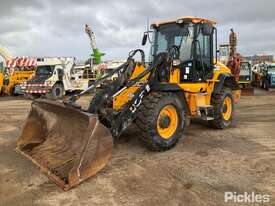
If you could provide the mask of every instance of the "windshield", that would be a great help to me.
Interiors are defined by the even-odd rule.
[[[37,69],[36,74],[39,75],[52,75],[53,73],[54,67],[52,66],[38,66]]]
[[[219,53],[220,53],[220,57],[229,57],[229,47],[227,46],[220,46]]]
[[[240,71],[240,75],[250,75],[250,64],[247,62],[242,62],[241,64]]]
[[[271,74],[275,74],[275,66],[269,66],[268,69],[268,73]]]
[[[151,48],[150,57],[150,62],[152,61],[155,56],[162,52],[166,52],[174,46],[174,45],[179,47],[180,51],[180,59],[183,61],[189,60],[191,55],[191,47],[193,39],[193,27],[192,25],[191,27],[189,23],[186,23],[182,24],[169,24],[163,25],[159,27],[154,30],[154,43]]]
[[[241,70],[249,70],[249,63],[241,63]]]

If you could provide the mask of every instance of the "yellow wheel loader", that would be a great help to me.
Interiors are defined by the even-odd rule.
[[[144,32],[143,46],[149,38],[151,45],[149,65],[145,65],[145,56],[143,50],[135,50],[130,53],[126,62],[110,73],[92,84],[87,90],[62,102],[43,100],[37,100],[32,103],[32,108],[22,133],[17,143],[17,150],[38,166],[57,184],[65,190],[69,189],[95,174],[105,166],[111,157],[113,142],[113,138],[118,136],[134,122],[140,129],[139,139],[149,148],[156,151],[165,151],[175,146],[179,139],[184,136],[184,129],[189,123],[191,118],[197,118],[207,121],[210,126],[220,129],[228,128],[232,122],[234,104],[240,99],[240,91],[237,83],[229,68],[217,62],[216,51],[217,34],[214,21],[201,18],[189,17],[182,17],[171,21],[159,22],[152,24],[153,31]],[[84,110],[75,102],[79,97],[98,86],[102,84],[102,89],[96,92],[90,103],[88,110]],[[115,74],[119,77],[108,83],[104,81]],[[135,61],[137,53],[141,53],[141,61]],[[153,38],[148,37],[152,34]]]
[[[3,90],[4,79],[4,75],[0,70],[0,96],[2,94]]]

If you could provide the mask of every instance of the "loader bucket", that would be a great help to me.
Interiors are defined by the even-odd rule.
[[[99,122],[97,116],[72,107],[64,105],[63,103],[46,100],[37,100],[32,103],[32,108],[30,112],[26,123],[21,135],[17,141],[17,151],[29,159],[43,171],[53,181],[65,191],[79,184],[86,179],[94,175],[104,167],[110,161],[113,145],[113,139],[109,130]]]

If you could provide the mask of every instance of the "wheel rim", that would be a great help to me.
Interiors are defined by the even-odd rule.
[[[56,96],[60,96],[61,94],[61,89],[60,88],[56,88],[55,92],[56,94]]]
[[[160,136],[165,139],[169,139],[175,132],[178,126],[178,115],[175,107],[171,105],[167,105],[161,110],[158,116],[157,125],[157,129]]]
[[[227,96],[227,97],[224,98],[223,106],[222,108],[222,112],[224,120],[226,120],[226,121],[230,119],[232,112],[232,102],[231,98]]]

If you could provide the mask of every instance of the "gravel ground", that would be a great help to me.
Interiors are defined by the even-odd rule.
[[[31,102],[17,97],[0,97],[0,205],[54,205],[156,205],[177,205],[204,206],[215,205],[219,206],[226,205],[258,205],[256,204],[224,203],[224,193],[229,191],[241,194],[245,192],[270,195],[270,202],[263,205],[275,205],[275,131],[275,93],[266,93],[257,89],[256,96],[248,97],[242,97],[240,103],[236,106],[234,122],[231,128],[224,130],[216,130],[208,128],[202,122],[192,121],[191,126],[186,129],[181,139],[175,148],[163,153],[151,152],[144,148],[138,141],[139,131],[134,125],[125,132],[119,140],[115,142],[113,157],[108,166],[94,177],[89,179],[77,187],[67,192],[61,190],[24,157],[15,152],[16,141],[27,117]],[[81,103],[87,105],[89,98],[84,97]]]

